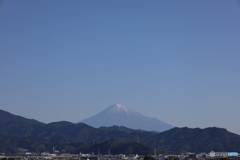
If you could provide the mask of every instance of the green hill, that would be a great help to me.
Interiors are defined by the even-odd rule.
[[[45,124],[43,123],[33,119],[29,119],[16,115],[10,113],[2,110],[0,110],[0,125],[3,125],[13,121],[23,122],[29,124]]]
[[[117,137],[122,140],[115,140],[116,142],[112,148],[112,152],[115,152],[114,146],[119,146],[118,150],[125,153],[134,152],[131,150],[140,150],[145,147],[137,145],[133,142],[139,141],[142,145],[144,144],[152,148],[156,148],[159,150],[179,152],[208,152],[213,151],[222,152],[229,151],[240,152],[240,136],[236,134],[227,131],[226,129],[214,127],[204,129],[196,128],[174,128],[161,133],[130,129],[122,126],[118,126],[94,128],[83,123],[76,124],[74,123],[63,121],[46,124],[30,119],[14,115],[4,111],[0,111],[0,135],[6,138],[1,137],[0,142],[2,144],[6,144],[11,141],[14,141],[15,147],[25,147],[17,145],[15,142],[21,141],[22,144],[26,144],[26,149],[38,151],[51,150],[51,146],[61,146],[61,147],[69,150],[73,145],[75,150],[71,150],[71,152],[86,151],[96,152],[96,148],[89,143],[94,141],[96,145],[102,145],[105,151],[107,147],[102,144],[100,143],[107,141],[111,138]],[[5,151],[1,145],[0,151]],[[150,152],[148,148],[145,148],[146,152]],[[75,146],[77,144],[84,147]],[[4,145],[6,149],[8,145]]]

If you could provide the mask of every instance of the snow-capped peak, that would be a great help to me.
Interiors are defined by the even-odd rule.
[[[115,104],[111,106],[108,108],[108,113],[112,114],[113,113],[124,113],[130,115],[143,116],[137,112],[132,110],[121,104]]]
[[[112,113],[110,112],[115,112],[113,113],[118,112],[131,112],[130,109],[129,109],[125,106],[121,104],[116,104],[109,107],[111,108],[109,112]]]

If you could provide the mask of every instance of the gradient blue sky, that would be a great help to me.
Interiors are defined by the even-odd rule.
[[[63,120],[75,122],[85,119],[101,111],[112,104],[119,103],[150,117],[154,117],[178,127],[188,126],[193,128],[198,127],[202,128],[215,126],[226,128],[230,131],[240,134],[240,43],[240,2],[235,0],[187,0],[183,1],[173,0],[169,1],[161,0],[74,0],[70,1],[64,0],[51,0],[47,1],[37,0],[0,0],[0,109],[29,118],[35,119],[46,123]]]

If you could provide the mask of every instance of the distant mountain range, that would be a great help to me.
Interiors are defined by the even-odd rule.
[[[150,118],[130,109],[123,105],[119,104],[115,104],[107,108],[101,112],[91,117],[81,121],[80,122],[84,123],[97,128],[100,127],[105,126],[107,127],[115,125],[119,126],[123,126],[134,129],[138,129],[150,131],[156,131],[161,132],[175,127],[171,125],[161,121],[155,118]]]
[[[130,129],[123,126],[117,126],[94,128],[83,123],[76,124],[64,121],[45,124],[31,119],[27,119],[23,117],[14,115],[10,113],[0,110],[0,152],[8,152],[13,153],[19,152],[19,148],[40,152],[47,151],[51,151],[53,146],[58,150],[64,150],[71,153],[80,153],[78,152],[86,153],[93,152],[97,153],[96,148],[100,148],[101,153],[107,152],[106,149],[110,146],[106,146],[109,141],[113,140],[111,144],[113,148],[112,153],[118,154],[121,150],[122,153],[139,153],[146,154],[146,152],[152,152],[153,148],[157,148],[157,152],[160,153],[172,151],[175,152],[190,152],[231,151],[240,152],[240,136],[236,134],[227,131],[226,129],[213,127],[204,129],[195,128],[193,129],[185,127],[183,128],[174,128],[160,133],[141,130]]]

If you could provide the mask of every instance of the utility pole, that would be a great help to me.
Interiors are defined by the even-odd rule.
[[[138,135],[135,137],[133,138],[136,138],[137,143],[139,143],[139,140]]]
[[[110,156],[110,137],[109,140],[109,151],[108,155]]]

